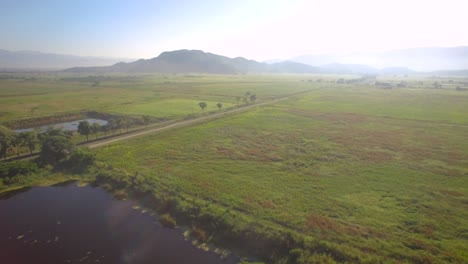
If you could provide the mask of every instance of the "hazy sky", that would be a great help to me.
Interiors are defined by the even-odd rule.
[[[343,52],[357,52],[380,51],[403,48],[437,46],[468,46],[468,0],[277,0],[204,0],[184,1],[130,0],[126,1],[82,0],[77,1],[59,0],[0,0],[0,49],[17,50],[29,50],[80,55],[143,58],[155,57],[163,51],[181,49],[198,49],[232,57],[241,56],[251,59],[261,60],[280,58],[284,59],[298,55]]]

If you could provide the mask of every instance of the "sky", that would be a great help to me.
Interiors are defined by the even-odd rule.
[[[150,58],[158,56],[161,52],[182,49],[197,49],[230,57],[243,57],[256,60],[283,59],[306,54],[320,54],[385,51],[399,49],[422,47],[443,47],[468,46],[467,24],[468,0],[258,0],[199,0],[195,1],[121,0],[82,0],[78,1],[56,0],[0,0],[0,49],[15,50],[26,50],[86,56],[97,56],[131,58]]]

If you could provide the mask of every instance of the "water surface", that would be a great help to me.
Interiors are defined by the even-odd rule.
[[[133,209],[136,203],[128,201],[118,201],[109,194],[101,189],[88,186],[82,188],[72,184],[67,186],[57,187],[36,187],[25,189],[19,192],[0,195],[0,263],[107,263],[111,264],[130,263],[204,263],[208,264],[227,263],[236,263],[237,259],[232,256],[224,260],[213,253],[200,250],[191,245],[190,241],[185,241],[180,230],[175,230],[162,227],[152,216]]]
[[[40,131],[44,131],[48,128],[50,127],[59,128],[68,131],[74,131],[78,129],[79,122],[83,121],[87,121],[91,124],[96,123],[100,124],[101,126],[106,124],[109,122],[108,121],[100,119],[88,118],[89,119],[84,119],[66,122],[56,123],[43,126],[20,129],[13,130],[17,133],[25,132],[30,131],[36,129]]]

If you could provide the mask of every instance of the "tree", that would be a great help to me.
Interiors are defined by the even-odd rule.
[[[198,104],[202,110],[203,112],[204,110],[207,106],[207,103],[205,102],[201,102]]]
[[[117,121],[114,119],[110,119],[107,125],[109,129],[110,130],[112,131],[112,135],[115,135],[115,131],[117,130]]]
[[[91,133],[94,134],[95,134],[95,138],[97,139],[98,138],[98,134],[100,130],[101,132],[101,125],[98,123],[93,123],[91,126]]]
[[[27,132],[23,132],[22,134],[24,139],[24,143],[28,148],[31,154],[33,153],[33,152],[36,148],[36,144],[38,143],[38,139],[37,134],[35,131],[29,131]]]
[[[81,134],[79,135],[84,135],[86,136],[86,140],[87,142],[89,138],[89,134],[91,133],[91,126],[89,122],[85,120],[86,121],[80,121],[78,127],[78,132]]]
[[[220,111],[223,105],[221,104],[223,103],[218,102],[216,106],[217,106]]]
[[[65,163],[66,167],[71,170],[78,173],[84,172],[87,168],[95,162],[95,154],[91,152],[86,148],[76,148],[72,153],[68,159]]]
[[[146,115],[142,117],[144,125],[146,126],[144,127],[147,127],[151,121],[151,117]]]
[[[122,118],[118,118],[117,120],[116,118],[116,128],[119,129],[120,133],[122,133],[122,131],[124,120]]]
[[[253,103],[255,103],[256,99],[256,95],[254,94],[253,93],[250,97],[250,101]]]
[[[15,151],[18,157],[19,155],[20,157],[21,147],[23,146],[24,142],[22,137],[21,134],[12,134],[10,138],[10,145],[11,149]]]
[[[0,156],[3,156],[6,161],[6,159],[8,151],[10,148],[10,143],[12,132],[12,131],[5,127],[0,125]]]
[[[104,136],[106,136],[108,131],[110,130],[110,128],[109,124],[110,123],[106,124],[101,127],[101,131],[103,132]]]
[[[60,135],[46,135],[41,147],[40,158],[45,162],[51,164],[56,164],[62,161],[67,159],[71,154],[73,152],[74,146],[70,138],[65,135],[65,132]]]
[[[122,120],[122,126],[126,128],[126,132],[128,132],[130,127],[132,126],[133,122],[133,120],[126,118]]]

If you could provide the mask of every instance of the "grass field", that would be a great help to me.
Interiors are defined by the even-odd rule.
[[[96,80],[84,76],[68,77],[68,81],[41,79],[39,83],[16,91],[7,89],[9,96],[0,97],[1,120],[28,115],[27,111],[13,105],[21,100],[26,105],[39,104],[40,113],[49,114],[58,109],[71,111],[86,108],[104,111],[172,118],[179,118],[199,110],[198,101],[207,101],[211,111],[219,101],[226,107],[236,105],[235,98],[248,92],[255,93],[260,101],[304,91],[309,91],[272,105],[258,107],[254,110],[199,124],[134,139],[95,150],[98,161],[94,173],[108,175],[105,179],[117,189],[138,189],[160,201],[172,202],[164,208],[179,220],[199,226],[215,237],[215,241],[229,245],[228,238],[240,240],[232,244],[268,262],[322,263],[326,261],[376,263],[467,263],[468,257],[468,92],[458,92],[453,89],[431,89],[432,79],[414,78],[408,88],[385,90],[366,84],[334,84],[335,76],[161,76],[113,77],[100,82],[100,88],[88,86]],[[50,81],[54,83],[46,95],[25,95]],[[81,97],[77,100],[67,99],[62,108],[53,104],[65,95]],[[19,80],[0,81],[0,87],[10,87]],[[127,183],[136,175],[136,185]],[[64,82],[64,89],[59,89],[59,82]]]
[[[156,184],[153,193],[162,193],[166,190],[176,190],[177,196],[201,199],[238,211],[254,220],[261,219],[285,229],[293,230],[311,238],[330,242],[344,253],[363,261],[460,262],[468,261],[467,233],[468,229],[467,191],[468,187],[468,119],[466,95],[447,91],[418,90],[414,91],[388,90],[344,86],[310,92],[306,96],[294,97],[279,104],[198,126],[146,137],[97,150],[99,160],[108,163],[117,171],[126,175],[133,175],[137,172]]]
[[[200,113],[199,101],[195,99],[165,99],[146,103],[136,104],[131,104],[127,106],[123,106],[118,108],[112,109],[110,111],[123,114],[146,115],[161,118],[165,118],[170,119],[183,117],[191,114]],[[202,111],[218,111],[217,103],[222,103],[222,109],[231,107],[235,105],[235,104],[227,102],[217,101],[208,101],[204,101],[207,105],[206,109]]]
[[[216,103],[221,102],[225,108],[237,104],[236,97],[243,97],[247,91],[257,95],[258,100],[268,99],[308,89],[312,86],[308,83],[298,82],[298,76],[272,77],[259,76],[233,77],[219,76],[215,75],[211,76],[204,75],[200,76],[185,75],[165,76],[148,76],[144,75],[130,76],[117,75],[103,76],[97,76],[58,74],[18,74],[13,76],[0,74],[0,122],[10,121],[20,118],[27,118],[73,111],[91,110],[96,111],[125,113],[129,111],[133,114],[146,114],[158,117],[179,117],[189,114],[202,112],[197,103],[203,101],[208,102],[208,110],[216,110]]]

